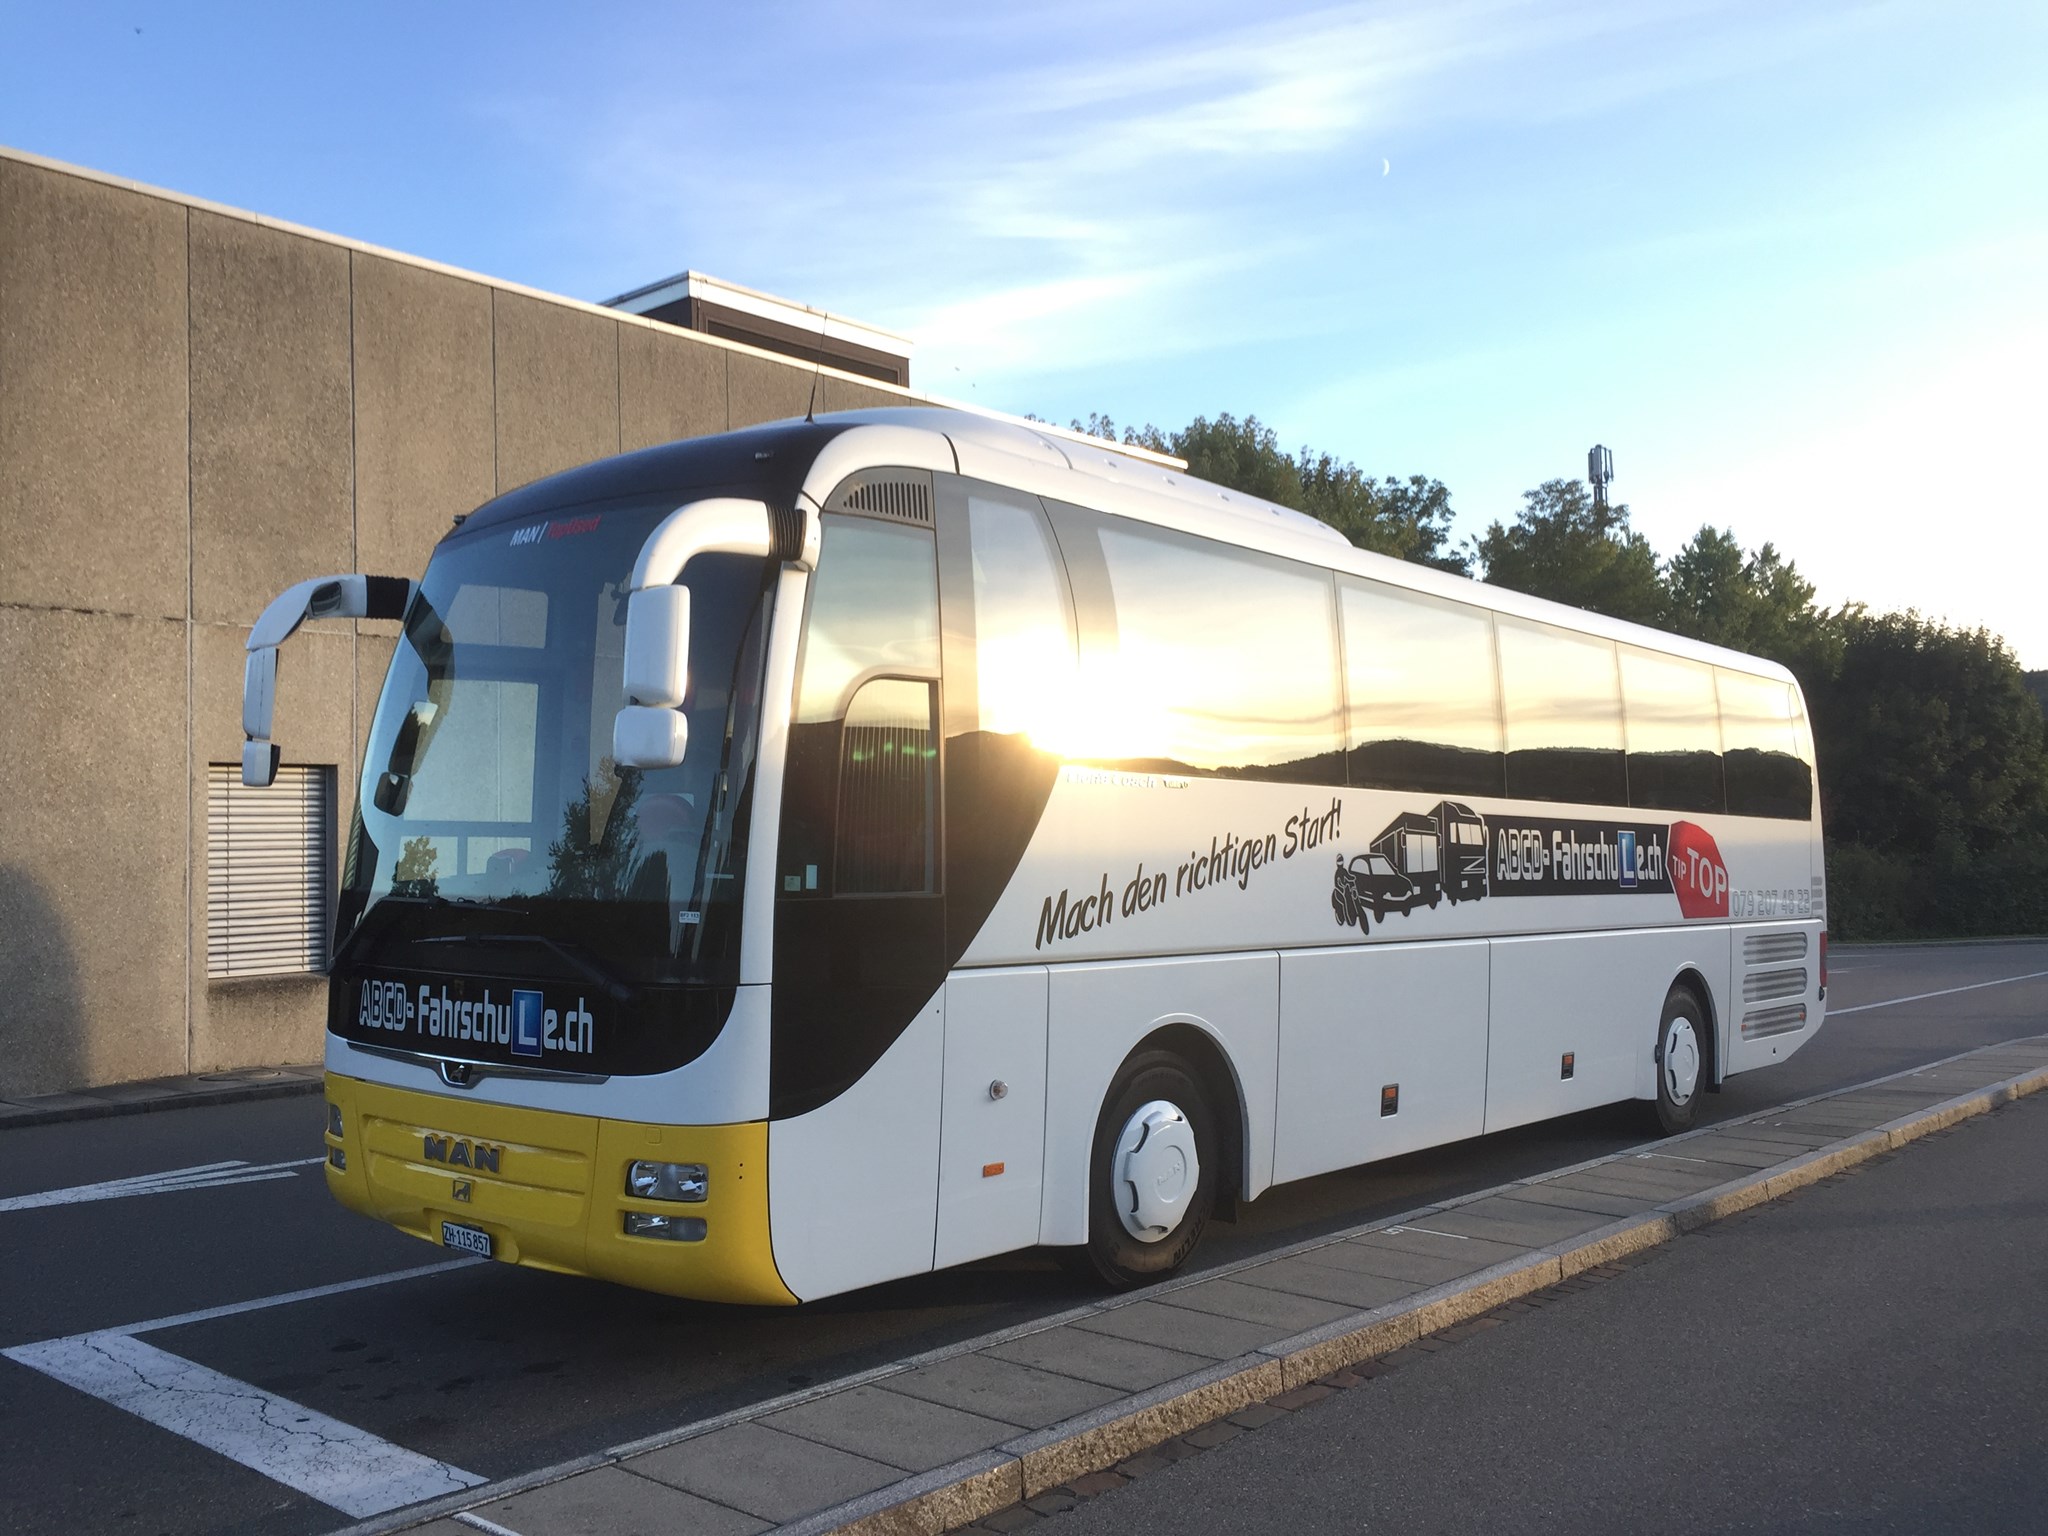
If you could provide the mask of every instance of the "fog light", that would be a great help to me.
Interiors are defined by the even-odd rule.
[[[327,1159],[329,1164],[336,1172],[345,1172],[347,1167],[345,1150],[338,1147],[328,1148]]]
[[[330,1101],[327,1104],[327,1134],[338,1139],[342,1137],[344,1133],[342,1110],[338,1104]]]
[[[705,1165],[690,1163],[668,1163],[637,1161],[630,1164],[625,1188],[630,1195],[645,1199],[684,1202],[702,1202],[707,1196],[708,1171]]]
[[[682,1242],[703,1241],[707,1235],[708,1225],[704,1218],[635,1212],[627,1212],[624,1217],[624,1232],[630,1236],[663,1239]]]

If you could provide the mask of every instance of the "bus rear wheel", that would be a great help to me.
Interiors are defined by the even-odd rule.
[[[1121,1289],[1158,1279],[1179,1269],[1195,1249],[1214,1209],[1218,1162],[1215,1120],[1198,1078],[1177,1055],[1162,1049],[1135,1054],[1118,1074],[1099,1115],[1090,1161],[1089,1241],[1083,1251],[1087,1267],[1106,1284]]]
[[[1679,1134],[1695,1127],[1699,1101],[1707,1087],[1710,1045],[1704,1010],[1695,994],[1687,987],[1677,986],[1668,994],[1660,1019],[1656,1053],[1657,1083],[1655,1114],[1658,1126],[1666,1134]]]

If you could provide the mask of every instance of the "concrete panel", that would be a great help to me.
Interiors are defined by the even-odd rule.
[[[201,622],[249,624],[273,596],[298,580],[353,569],[349,252],[306,238],[194,209],[190,226],[192,559],[193,615]]]
[[[493,290],[496,343],[497,485],[500,492],[619,451],[619,324],[615,320],[527,297]]]
[[[474,508],[496,493],[491,291],[482,285],[355,252],[352,289],[355,399],[356,570],[415,577],[456,515]]]
[[[194,626],[191,792],[193,833],[191,849],[191,1071],[319,1060],[325,1019],[325,979],[314,975],[214,981],[207,976],[209,846],[206,822],[206,778],[209,765],[240,760],[240,694],[246,631],[238,626]],[[330,868],[338,874],[359,757],[354,747],[355,637],[344,630],[301,630],[280,652],[275,732],[285,763],[330,765],[336,769],[335,823]]]
[[[818,413],[882,407],[895,408],[924,403],[908,399],[904,394],[876,386],[870,387],[825,375],[820,381]]]
[[[0,498],[0,601],[175,617],[186,612],[187,478],[186,209],[179,205],[14,161],[0,161]]]
[[[183,623],[106,614],[0,608],[0,717],[9,727],[0,734],[0,998],[0,1097],[181,1072],[186,1069],[186,652]]]
[[[356,650],[355,734],[351,760],[360,765],[367,745],[369,731],[384,680],[398,643],[396,637],[364,633],[359,636]]]
[[[664,333],[638,324],[619,326],[619,387],[622,448],[626,451],[679,439],[727,430],[726,350],[683,332]]]
[[[730,425],[735,428],[805,415],[810,404],[813,383],[818,371],[806,364],[778,362],[741,352],[729,352],[727,360]],[[821,383],[819,409],[823,409],[823,387]]]

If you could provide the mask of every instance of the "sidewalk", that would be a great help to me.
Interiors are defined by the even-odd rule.
[[[0,1099],[0,1130],[192,1106],[233,1103],[264,1098],[318,1093],[323,1079],[323,1067],[315,1064],[243,1068],[210,1073],[167,1077],[57,1093]]]
[[[435,1536],[664,1532],[749,1536],[756,1532],[937,1532],[985,1519],[1023,1523],[1025,1500],[1056,1503],[1116,1482],[1105,1471],[1168,1441],[1177,1455],[1224,1435],[1222,1420],[1280,1412],[1359,1376],[1347,1368],[1382,1359],[1518,1299],[1623,1260],[2048,1085],[2048,1037],[2017,1041],[1290,1248],[790,1396],[351,1530],[366,1534],[420,1525]]]
[[[1250,1434],[1248,1415],[1188,1438],[1233,1437],[1226,1447],[1173,1459],[1186,1442],[1159,1447],[1038,1506],[1069,1506],[1040,1531],[1038,1508],[1013,1506],[974,1528],[1014,1536],[1114,1536],[1138,1530],[1208,1530],[1251,1536],[1360,1531],[1449,1536],[1508,1530],[1539,1536],[1801,1532],[1830,1536],[2048,1530],[2048,1392],[2042,1275],[2048,1274],[2048,1095],[2038,1095],[1858,1166],[1839,1177],[1501,1308],[1347,1375],[1344,1387],[1306,1388]]]

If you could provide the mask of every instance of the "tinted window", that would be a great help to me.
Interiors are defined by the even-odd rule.
[[[1643,808],[1716,814],[1724,808],[1719,724],[1713,670],[1709,665],[1623,646],[1620,655],[1628,741],[1628,786],[1631,805]]]
[[[1498,796],[1503,793],[1502,731],[1491,615],[1484,610],[1379,584],[1339,582],[1348,702],[1349,782],[1354,785],[1415,792]]]
[[[1056,752],[1064,747],[1074,695],[1075,648],[1065,595],[1065,583],[1039,514],[1022,506],[979,494],[969,494],[969,518],[979,729],[988,733],[1028,738],[1036,745]]]
[[[1081,714],[1072,724],[1079,756],[1159,771],[1198,771],[1266,780],[1341,783],[1339,700],[1331,578],[1326,572],[1176,534],[1115,521],[1098,533],[1116,619],[1113,643],[1085,646]]]
[[[840,894],[924,892],[936,889],[933,828],[936,809],[937,732],[935,683],[897,678],[877,678],[859,687],[846,712],[842,741],[833,889]]]
[[[927,532],[873,520],[826,516],[817,572],[812,577],[787,763],[779,870],[783,895],[849,894],[932,890],[934,883],[936,768],[935,702],[939,652],[939,624],[932,536]]]
[[[1549,626],[1500,616],[1497,620],[1506,720],[1507,794],[1515,798],[1619,805],[1627,803],[1623,729],[1616,646],[1611,642]]]
[[[1794,723],[1794,689],[1786,683],[1723,669],[1716,669],[1726,774],[1728,812],[1737,815],[1805,819],[1811,815],[1811,773],[1800,749],[1800,734]]]

